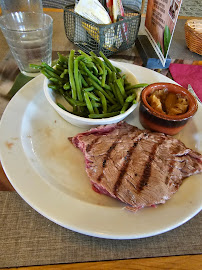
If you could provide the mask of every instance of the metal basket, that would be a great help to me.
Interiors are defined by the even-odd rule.
[[[97,24],[89,20],[82,17],[74,12],[74,5],[69,5],[64,8],[64,26],[66,35],[69,40],[80,48],[84,51],[88,53],[92,50],[97,56],[101,50],[107,57],[113,54],[127,49],[131,47],[135,42],[140,26],[141,16],[139,12],[126,7],[124,9],[125,13],[125,17],[120,17],[118,22],[107,25]]]

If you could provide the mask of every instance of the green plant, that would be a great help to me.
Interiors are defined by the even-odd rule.
[[[165,57],[168,51],[169,46],[171,38],[171,35],[169,27],[166,25],[164,31],[164,55]]]

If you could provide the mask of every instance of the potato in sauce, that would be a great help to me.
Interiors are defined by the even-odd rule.
[[[150,106],[157,111],[163,114],[172,115],[177,115],[186,113],[186,112],[188,108],[188,100],[184,96],[170,92],[166,89],[160,89],[162,90],[157,90],[148,96],[147,100]]]

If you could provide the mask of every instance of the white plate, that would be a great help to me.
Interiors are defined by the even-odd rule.
[[[68,123],[59,116],[46,100],[43,91],[43,76],[40,75],[24,86],[14,97],[8,105],[2,118],[0,128],[0,148],[2,165],[11,183],[23,199],[39,213],[56,223],[69,229],[85,234],[102,238],[121,239],[132,239],[153,236],[170,230],[186,222],[202,209],[202,175],[196,175],[185,179],[178,192],[168,201],[164,205],[160,205],[156,208],[146,208],[135,213],[125,210],[122,203],[107,196],[98,194],[92,190],[90,182],[86,174],[83,154],[71,145],[67,138],[83,130]],[[202,130],[201,126],[202,106],[199,104],[199,109],[195,116],[178,136],[187,146],[202,153]],[[121,63],[134,73],[140,83],[167,82],[174,82],[160,74],[142,67],[129,64]],[[141,127],[138,118],[138,109],[126,119],[128,123]]]

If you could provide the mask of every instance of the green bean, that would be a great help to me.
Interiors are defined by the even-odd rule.
[[[93,64],[92,70],[93,69],[96,76],[100,73],[99,72],[97,66]]]
[[[105,84],[104,87],[105,89],[110,90],[111,90],[111,87],[109,85]]]
[[[50,81],[55,83],[58,84],[61,82],[56,78],[54,78],[50,77],[49,79]]]
[[[117,73],[120,73],[121,71],[121,69],[117,67],[115,67]]]
[[[61,73],[60,71],[56,70],[47,64],[48,63],[42,62],[41,66],[49,71],[54,73],[58,75],[62,74]]]
[[[87,54],[81,50],[78,50],[79,53],[84,56],[90,61],[92,61],[91,57]]]
[[[134,89],[129,90],[126,92],[128,97],[130,95],[136,93],[137,90],[133,88]]]
[[[132,84],[125,80],[125,88],[132,85]]]
[[[64,89],[59,88],[57,89],[58,91],[64,98],[71,106],[74,106],[74,103],[73,103],[71,98],[66,94],[67,93],[62,90]]]
[[[91,87],[83,88],[82,89],[82,90],[87,92],[92,91],[95,89],[92,85]]]
[[[101,86],[103,87],[105,85],[106,75],[105,70],[105,66],[102,60],[96,56],[93,52],[90,52],[90,53],[93,57],[93,58],[99,65],[102,70],[102,75]]]
[[[96,101],[100,101],[100,98],[99,98],[94,94],[90,92],[88,92],[88,95],[91,99]]]
[[[87,80],[88,85],[92,86],[98,90],[103,90],[101,86],[95,82],[95,81],[88,77],[86,77],[86,82]]]
[[[122,75],[121,79],[122,77],[122,81],[123,79],[125,82],[126,79],[126,75],[124,75],[126,74]]]
[[[56,73],[51,71],[51,70],[44,68],[44,69],[46,72],[47,73],[51,76],[50,77],[56,78],[60,81],[62,81],[62,77],[61,79],[60,76],[56,74]]]
[[[58,90],[58,86],[53,84],[50,84],[49,82],[48,87],[54,90]]]
[[[112,71],[110,70],[111,69],[106,66],[105,69],[106,67],[107,73],[107,77],[108,83],[112,82],[113,80],[112,75]]]
[[[117,92],[114,85],[112,84],[114,83],[110,83],[110,86],[117,101],[119,100]]]
[[[46,77],[49,79],[52,77],[50,76],[43,68],[40,72]]]
[[[74,107],[78,109],[76,111],[75,109],[72,113],[78,116],[83,117],[88,117],[89,112],[87,108],[86,107],[82,107],[76,106],[78,107]]]
[[[121,81],[121,78],[120,78],[115,81],[120,91],[124,98],[126,95],[125,90]]]
[[[76,89],[78,98],[79,101],[83,101],[83,97],[81,91],[80,80],[79,75],[79,71],[78,66],[79,62],[78,58],[80,57],[77,57],[74,61],[74,76]]]
[[[82,90],[82,83],[80,71],[78,69],[78,76],[80,89]],[[82,92],[82,91],[81,90],[81,92]]]
[[[103,93],[106,98],[113,104],[116,104],[116,100],[113,99],[107,92],[102,89],[100,90],[99,91]]]
[[[86,106],[86,103],[84,102],[79,101],[75,100],[70,97],[69,96],[69,95],[62,93],[61,89],[59,89],[60,92],[63,96],[68,102],[71,106],[82,106],[80,107]]]
[[[52,60],[51,67],[54,67],[57,63],[58,60]]]
[[[88,87],[88,84],[83,77],[80,71],[80,76],[82,84],[84,87]]]
[[[108,108],[108,112],[119,111],[121,110],[122,106],[119,104],[116,104],[112,105],[112,106]]]
[[[87,67],[88,68],[93,71],[93,72],[97,77],[98,73],[98,70],[94,63],[93,62],[89,62],[87,63],[84,61],[83,61]]]
[[[74,103],[73,108],[73,114],[78,115],[79,111],[78,110],[78,105],[77,107]]]
[[[95,53],[92,51],[91,51],[88,53],[92,56],[97,57]]]
[[[78,61],[78,67],[79,65],[81,60],[85,60],[86,56],[84,55],[80,55],[76,57],[76,61]],[[80,70],[79,68],[79,73],[84,75],[88,74],[83,70]],[[76,63],[76,65],[77,65],[77,64]]]
[[[94,110],[91,102],[89,97],[89,93],[87,92],[85,92],[84,95],[85,100],[86,104],[87,107],[91,115],[92,114],[94,113]]]
[[[76,51],[72,50],[71,51],[69,57],[69,63],[68,61],[69,71],[69,79],[72,92],[72,97],[75,101],[77,98],[77,94],[76,87],[74,79],[74,52]]]
[[[100,55],[104,60],[106,64],[111,70],[112,71],[116,72],[116,69],[112,64],[103,53],[103,52],[100,51],[99,53]]]
[[[98,57],[92,51],[89,55],[79,49],[80,55],[75,56],[75,50],[71,50],[69,57],[59,54],[57,62],[55,64],[55,69],[45,63],[38,65],[30,65],[34,68],[39,69],[41,73],[49,79],[48,86],[61,95],[73,108],[73,114],[83,117],[98,118],[98,119],[102,118],[111,117],[124,112],[128,109],[128,107],[137,102],[136,97],[137,99],[136,89],[138,88],[147,86],[145,83],[133,85],[127,81],[125,74],[122,74],[120,69],[115,66],[106,58],[102,52],[100,52],[102,59]],[[63,105],[57,102],[58,106],[64,110],[68,111]]]
[[[112,74],[112,82],[115,82],[117,78],[116,77],[116,72],[113,71]]]
[[[57,64],[61,66],[62,67],[64,63],[62,62],[58,59]]]
[[[57,102],[57,105],[62,109],[68,112],[68,111],[62,104]]]
[[[103,71],[101,67],[97,62],[96,65],[96,66],[98,70],[98,74],[101,75],[103,75]]]
[[[117,115],[121,112],[118,111],[117,112],[113,112],[100,114],[89,114],[89,118],[97,119],[104,118],[112,117]]]
[[[107,102],[105,97],[103,93],[97,90],[95,91],[98,96],[100,97],[102,105],[103,111],[103,113],[107,113]]]
[[[76,60],[79,61],[84,59],[85,58],[87,57],[84,55],[80,55],[76,57]]]
[[[103,87],[105,85],[107,73],[106,69],[104,67],[103,72],[103,73],[101,81],[101,86]]]
[[[125,102],[120,112],[121,114],[125,112],[129,106],[129,103],[127,102]]]
[[[128,90],[125,89],[130,86],[131,86],[131,83],[129,83],[125,81],[124,84],[125,91],[127,92]]]
[[[120,91],[119,87],[115,84],[115,90],[117,94],[118,99],[121,105],[123,106],[124,104],[124,100],[123,96]]]
[[[120,80],[122,84],[123,88],[124,86],[124,78],[123,80],[121,76]],[[125,89],[124,90],[125,92]]]
[[[88,74],[84,71],[85,70],[79,69],[81,74],[84,76],[88,76]]]
[[[64,90],[69,90],[70,89],[70,85],[68,81],[67,83],[64,84],[63,87]]]
[[[101,85],[101,81],[94,75],[93,74],[86,66],[81,60],[80,64],[81,66],[91,79],[92,79],[97,83],[100,85]]]
[[[133,94],[127,97],[125,101],[129,103],[133,101],[136,97],[136,93],[133,93]]]
[[[101,88],[97,83],[90,78],[88,78],[88,81],[90,81],[94,87],[102,93],[103,93],[106,98],[113,104],[114,104],[117,102],[109,96],[106,92],[106,91]]]
[[[62,63],[68,64],[69,59],[68,61],[68,59],[69,58],[63,55],[58,52],[57,54],[58,54],[59,61]]]
[[[64,78],[67,73],[68,76],[68,69],[64,69],[63,73],[60,75],[60,78]]]
[[[56,64],[55,69],[61,72],[61,74],[64,70],[64,66],[63,68],[61,65]]]
[[[73,105],[74,104],[76,105],[74,106],[79,106],[83,107],[86,106],[85,102],[77,101],[72,99],[71,101]]]
[[[110,90],[106,89],[105,91],[113,100],[115,98],[113,94]]]
[[[94,109],[102,106],[101,105],[101,104],[92,99],[91,101],[92,105],[94,108]]]
[[[144,83],[140,84],[132,85],[126,87],[125,90],[129,90],[138,88],[142,88],[148,86],[148,84]]]
[[[94,108],[95,114],[99,114],[99,112],[98,108],[94,106]]]

